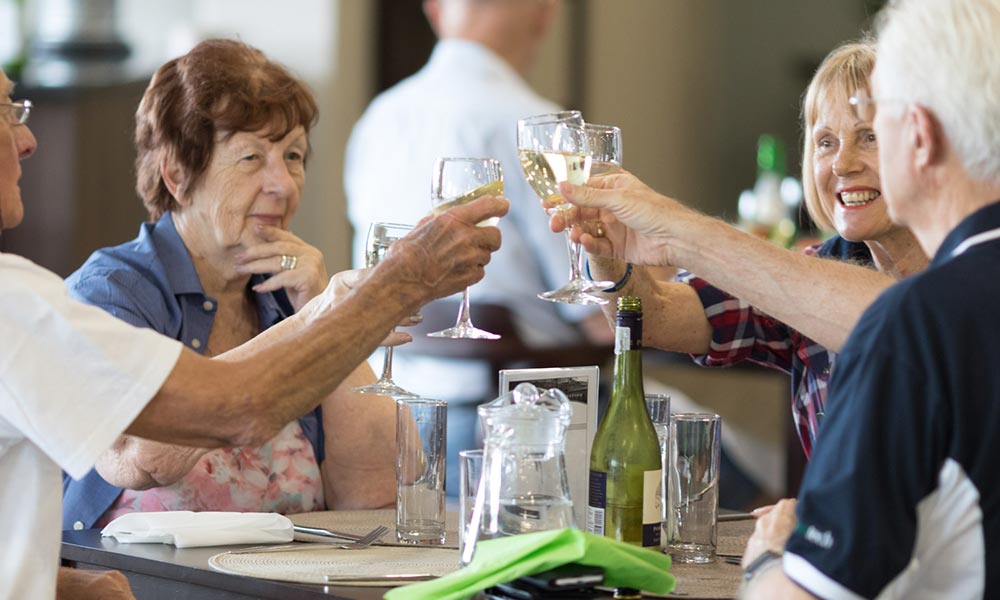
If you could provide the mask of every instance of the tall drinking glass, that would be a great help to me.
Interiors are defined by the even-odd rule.
[[[440,158],[436,161],[432,182],[432,211],[435,215],[440,214],[453,207],[468,203],[486,195],[504,195],[502,171],[500,161],[490,158]],[[469,305],[469,288],[463,290],[463,297],[455,326],[444,330],[427,334],[432,337],[497,340],[502,336],[475,327],[471,320]],[[478,224],[482,226],[494,226],[500,218],[493,218]]]
[[[669,431],[669,464],[670,476],[669,487],[668,551],[676,563],[705,563],[714,561],[717,546],[718,488],[721,453],[721,417],[714,414],[688,413],[676,413],[671,415]]]
[[[660,510],[661,518],[661,547],[667,547],[667,536],[666,525],[668,518],[668,512],[667,507],[669,499],[668,495],[669,451],[670,395],[660,394],[645,394],[644,399],[659,442],[662,468],[661,475],[661,480],[656,493],[657,504]]]
[[[366,243],[366,267],[374,267],[382,260],[392,243],[408,234],[413,226],[381,222],[375,222],[370,227]],[[376,394],[395,397],[412,398],[417,396],[395,384],[392,380],[392,356],[393,348],[389,345],[385,350],[383,368],[380,378],[370,385],[354,388],[354,392]]]
[[[519,120],[518,125],[518,151],[522,169],[529,184],[542,201],[547,213],[562,212],[567,220],[571,220],[574,208],[559,194],[558,185],[565,180],[575,184],[585,184],[590,175],[591,161],[586,133],[579,113],[569,111],[561,116],[553,115],[546,121],[546,115]],[[565,233],[570,261],[570,281],[558,289],[538,294],[540,298],[551,301],[575,304],[606,304],[608,299],[595,293],[611,285],[611,282],[593,282],[582,277],[582,254],[580,244],[572,242],[568,228]]]

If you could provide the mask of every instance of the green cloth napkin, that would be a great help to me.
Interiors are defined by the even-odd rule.
[[[477,542],[473,560],[468,566],[441,578],[397,588],[384,594],[385,600],[461,600],[494,585],[557,567],[572,562],[605,568],[605,586],[634,588],[665,595],[674,589],[675,579],[668,571],[671,564],[670,557],[657,551],[642,548],[574,529],[562,529],[505,537]]]

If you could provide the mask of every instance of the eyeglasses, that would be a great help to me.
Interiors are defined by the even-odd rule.
[[[874,118],[876,110],[876,100],[863,93],[859,93],[848,98],[848,102],[853,108],[856,118],[871,123]]]
[[[22,101],[10,103],[0,103],[0,107],[4,108],[10,111],[11,119],[12,124],[24,124],[27,122],[33,107],[33,103],[29,100],[22,100]]]
[[[860,92],[848,98],[848,102],[853,108],[856,118],[872,124],[876,111],[876,104],[880,103],[883,104],[889,103],[906,104],[906,102],[897,98],[884,98],[876,99],[869,96],[864,92]]]

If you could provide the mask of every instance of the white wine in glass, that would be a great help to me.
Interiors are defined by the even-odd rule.
[[[473,201],[481,197],[491,195],[503,195],[504,190],[501,165],[498,160],[490,158],[439,158],[435,164],[432,182],[432,214],[439,215],[450,209]],[[471,320],[469,300],[469,288],[463,290],[463,296],[455,326],[439,331],[427,334],[428,336],[457,339],[480,339],[497,340],[502,336],[475,327]],[[500,218],[492,218],[478,224],[480,226],[495,226]]]
[[[558,190],[559,183],[566,181],[576,184],[584,184],[589,179],[592,162],[587,137],[579,114],[558,120],[545,120],[543,116],[518,121],[518,151],[522,169],[528,182],[542,201],[549,215],[561,210],[569,222],[573,213],[572,206],[565,201]],[[606,304],[609,300],[598,293],[613,283],[590,281],[582,276],[582,254],[580,244],[573,242],[568,228],[565,233],[570,261],[570,281],[558,289],[538,294],[539,298],[551,301],[575,304]]]
[[[562,180],[579,185],[585,184],[591,173],[592,163],[590,157],[585,154],[562,152],[542,152],[525,149],[518,149],[519,159],[526,178],[529,184],[542,201],[547,212],[551,213],[555,211],[569,209],[568,205],[558,191],[558,185]]]
[[[375,266],[384,258],[386,253],[394,242],[408,234],[413,226],[381,222],[371,224],[367,238],[365,259],[366,267],[371,268]],[[387,346],[385,352],[382,373],[377,381],[369,385],[353,388],[354,392],[375,394],[395,397],[414,398],[418,396],[400,387],[392,381],[392,359],[393,347]]]

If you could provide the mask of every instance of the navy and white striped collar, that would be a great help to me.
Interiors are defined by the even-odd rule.
[[[1000,200],[994,203],[981,208],[961,221],[946,237],[935,255],[932,266],[942,263],[963,253],[973,246],[1000,239]]]

